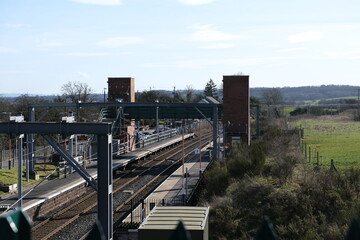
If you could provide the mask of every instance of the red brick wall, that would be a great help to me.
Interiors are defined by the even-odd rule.
[[[121,77],[115,78],[116,77],[112,78],[108,78],[108,101],[113,102],[115,102],[117,98],[118,99],[123,99],[122,102],[135,102],[135,79],[133,78],[127,77],[119,78]]]
[[[108,102],[116,102],[118,98],[123,100],[121,101],[125,103],[128,102],[135,102],[135,79],[128,77],[108,77]],[[131,120],[129,125],[125,125],[125,122],[122,122],[122,131],[127,132],[127,134],[122,134],[118,136],[121,142],[125,142],[125,141],[129,140],[129,145],[131,150],[135,150],[134,138],[135,130],[135,126],[134,128],[135,122]],[[128,140],[128,135],[131,136]]]
[[[249,80],[249,76],[240,75],[238,76],[223,76],[223,122],[225,129],[227,143],[231,143],[231,138],[239,136],[243,142],[250,145],[250,101]]]

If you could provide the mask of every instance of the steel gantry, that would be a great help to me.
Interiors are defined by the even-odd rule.
[[[218,121],[222,119],[223,111],[223,104],[207,103],[138,103],[132,102],[128,103],[112,102],[95,102],[93,103],[56,103],[34,104],[30,104],[28,107],[28,114],[29,122],[41,121],[45,115],[41,115],[37,121],[35,117],[35,108],[70,108],[77,109],[89,107],[108,108],[112,107],[121,108],[123,113],[123,117],[129,119],[159,119],[157,118],[166,119],[205,119],[209,121],[213,127],[213,150],[212,155],[215,160],[218,155]],[[27,141],[28,145],[27,146],[29,158],[29,171],[33,173],[34,154],[33,156],[34,144],[34,135],[30,135]]]
[[[25,135],[41,134],[58,152],[93,188],[97,190],[98,212],[98,218],[103,228],[107,240],[108,239],[112,239],[113,229],[113,207],[112,184],[113,180],[112,165],[112,144],[111,123],[71,123],[61,122],[57,123],[19,122],[2,122],[0,125],[0,133],[12,134],[18,136]],[[97,135],[97,140],[98,144],[97,148],[98,152],[97,176],[97,181],[90,176],[72,157],[65,149],[52,138],[48,134],[59,134],[63,135],[82,134],[92,134]],[[21,202],[21,181],[20,179],[19,194],[19,199]],[[18,177],[21,179],[21,173]]]
[[[63,103],[41,104],[32,104],[28,106],[28,119],[29,123],[24,123],[23,125],[5,124],[0,125],[0,132],[11,133],[25,133],[27,137],[27,146],[28,156],[27,163],[29,166],[27,173],[27,179],[30,173],[34,173],[34,138],[35,134],[41,134],[44,138],[93,188],[97,190],[98,196],[98,216],[108,240],[112,238],[113,227],[112,210],[113,206],[112,191],[112,128],[111,123],[104,124],[100,123],[47,123],[39,122],[46,116],[47,110],[36,121],[35,112],[35,108],[54,108],[61,107],[78,109],[89,107],[111,107],[122,108],[124,117],[131,119],[153,119],[157,118],[178,119],[201,119],[212,120],[213,132],[213,149],[212,155],[213,159],[218,159],[218,122],[222,115],[222,104],[188,103],[111,103]],[[80,166],[65,149],[47,134],[55,133],[64,135],[79,134],[93,134],[97,135],[98,149],[98,180],[97,182],[88,175],[85,169]]]

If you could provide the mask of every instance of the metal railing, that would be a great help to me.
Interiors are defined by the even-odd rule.
[[[176,129],[172,129],[161,132],[152,134],[153,135],[149,135],[140,139],[138,139],[137,146],[137,147],[141,148],[158,142],[172,137],[176,136],[178,133]]]

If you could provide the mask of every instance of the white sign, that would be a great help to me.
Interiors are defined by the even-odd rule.
[[[195,154],[200,154],[200,149],[198,148],[195,149]]]

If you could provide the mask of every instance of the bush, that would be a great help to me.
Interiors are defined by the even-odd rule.
[[[296,156],[286,155],[288,156],[281,157],[281,156],[273,160],[273,162],[270,168],[270,174],[278,178],[281,184],[288,182],[286,181],[292,178],[294,167],[295,169],[297,162],[298,164],[298,159]]]
[[[227,168],[230,174],[234,178],[243,178],[244,174],[248,174],[252,175],[261,173],[264,167],[265,161],[265,155],[260,145],[261,144],[254,144],[250,146],[246,146],[245,144],[240,144],[238,143],[232,147],[229,158],[227,162]]]
[[[205,191],[206,191],[205,196],[210,197],[214,195],[220,196],[224,195],[225,191],[228,186],[230,181],[230,177],[226,167],[222,165],[223,164],[219,161],[214,164],[213,168],[209,169],[211,170],[206,171],[204,176],[206,188]]]
[[[238,218],[238,209],[233,208],[231,199],[227,198],[215,198],[213,202],[212,208],[210,208],[209,221],[210,239],[237,239],[236,234],[237,230],[239,227],[240,221]]]
[[[259,140],[252,142],[251,146],[240,144],[233,146],[229,158],[223,161],[216,162],[215,166],[206,176],[208,197],[211,197],[210,232],[211,239],[253,239],[264,215],[269,216],[275,227],[280,239],[343,239],[345,235],[352,217],[360,215],[360,169],[351,169],[341,174],[334,172],[312,171],[312,167],[301,169],[295,183],[292,179],[295,167],[304,160],[299,148],[298,135],[293,131],[281,131],[275,126],[272,130],[269,125],[265,128],[269,130]],[[266,178],[258,176],[266,171]],[[280,184],[274,184],[279,178]],[[221,196],[223,197],[215,197],[211,195]]]

